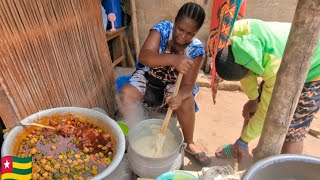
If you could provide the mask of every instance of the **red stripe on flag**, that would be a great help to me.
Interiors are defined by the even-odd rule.
[[[4,156],[6,157],[2,157],[1,162],[1,174],[10,173],[12,173],[13,168],[12,167],[12,163],[13,165],[12,158],[13,160],[12,156]]]

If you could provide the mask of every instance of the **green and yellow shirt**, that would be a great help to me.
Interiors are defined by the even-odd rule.
[[[247,75],[240,82],[243,90],[251,101],[259,97],[257,86],[258,82],[257,77],[262,77],[265,82],[262,93],[258,109],[254,116],[251,119],[241,136],[244,141],[248,142],[257,137],[261,134],[262,129],[271,97],[276,78],[276,75],[280,65],[291,26],[291,23],[271,22],[266,22],[254,19],[243,19],[245,20],[240,20],[235,23],[231,39],[232,50],[236,63],[240,64],[251,70],[252,73]],[[306,82],[316,81],[320,80],[320,43],[318,43],[307,77]]]

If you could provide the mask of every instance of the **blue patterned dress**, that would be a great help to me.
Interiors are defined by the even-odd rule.
[[[164,20],[166,21],[162,21],[151,28],[150,30],[156,30],[160,33],[161,37],[159,51],[159,53],[163,54],[164,53],[172,53],[167,51],[169,42],[172,40],[173,27],[174,25],[172,22],[168,21]],[[198,38],[193,38],[190,44],[186,47],[185,52],[188,57],[192,60],[193,60],[197,57],[202,56],[202,58],[205,54],[205,53],[203,45],[200,40],[196,39]],[[163,67],[151,68],[145,66],[141,66],[141,64],[140,63],[138,68],[143,70],[144,72],[148,72],[153,69],[160,69]],[[173,84],[175,83],[175,79],[172,80],[164,79],[164,83],[168,83]],[[171,66],[170,71],[174,70]]]
[[[175,85],[176,80],[179,72],[171,66],[159,67],[153,67],[153,68],[142,65],[138,61],[137,65],[137,69],[130,79],[130,84],[137,88],[141,93],[144,97],[146,90],[146,84],[149,81],[145,79],[146,74],[150,75],[157,79],[161,82],[166,85],[163,102],[161,106],[157,107],[157,109],[162,108],[166,106],[165,98],[173,93]],[[171,53],[169,45],[171,44],[172,38],[173,28],[174,24],[169,21],[162,21],[151,28],[150,30],[156,30],[160,33],[161,37],[159,51],[162,54],[167,53]],[[193,38],[190,44],[186,48],[184,52],[192,61],[197,57],[204,57],[205,53],[203,45],[197,38]],[[194,94],[199,91],[199,87],[196,86],[192,93]],[[198,108],[196,104],[195,104],[197,112]]]

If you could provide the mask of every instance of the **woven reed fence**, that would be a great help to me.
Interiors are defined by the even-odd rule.
[[[115,112],[114,85],[114,73],[112,64],[103,30],[100,1],[95,0],[0,0],[0,95],[3,94],[7,97],[0,97],[0,114],[6,126],[11,126],[17,118],[19,120],[29,115],[44,109],[63,106],[100,107],[106,110],[109,115],[113,116]],[[14,112],[15,118],[12,117]]]

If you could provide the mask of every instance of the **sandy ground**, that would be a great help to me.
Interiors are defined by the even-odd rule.
[[[196,114],[196,120],[195,135],[194,139],[196,144],[202,147],[208,154],[212,158],[212,163],[208,166],[220,166],[231,165],[233,168],[233,160],[219,159],[215,157],[214,153],[219,146],[226,143],[232,143],[239,137],[242,126],[243,119],[241,113],[243,104],[248,100],[244,93],[237,91],[219,91],[218,93],[216,105],[213,105],[210,89],[208,88],[202,87],[197,95],[196,100],[200,109]],[[320,139],[307,135],[304,148],[304,154],[316,156],[320,157]],[[194,158],[187,154],[186,155],[184,165],[184,170],[198,171],[203,168],[196,163]],[[252,162],[252,156],[240,161],[239,170],[245,170]],[[320,114],[319,112],[314,120],[311,128],[320,131]],[[252,148],[256,147],[258,140],[258,138],[249,143],[249,150],[251,153]]]
[[[195,143],[201,147],[211,157],[212,163],[208,166],[224,166],[229,165],[233,168],[233,160],[220,159],[216,158],[214,154],[217,148],[222,145],[228,143],[234,143],[236,139],[240,136],[243,120],[241,113],[243,104],[247,101],[247,97],[243,92],[237,91],[240,88],[239,83],[224,82],[223,90],[234,90],[232,91],[227,91],[219,90],[216,105],[213,104],[211,93],[209,87],[210,83],[210,79],[206,78],[198,78],[196,83],[201,87],[199,92],[195,98],[200,109],[196,114],[196,124],[194,138]],[[307,135],[304,148],[304,154],[320,157],[320,139]],[[191,171],[199,171],[203,167],[199,165],[192,156],[186,154],[184,161],[184,169]],[[115,70],[116,78],[120,75],[129,75],[135,70],[131,68],[116,68]],[[239,166],[239,170],[246,170],[252,163],[252,156],[251,156],[241,161]],[[320,113],[318,113],[313,121],[311,128],[320,132]],[[259,139],[257,138],[249,143],[249,152],[251,153],[252,149],[256,147]],[[164,119],[164,114],[159,117],[150,117]],[[202,77],[204,75],[198,74]]]

